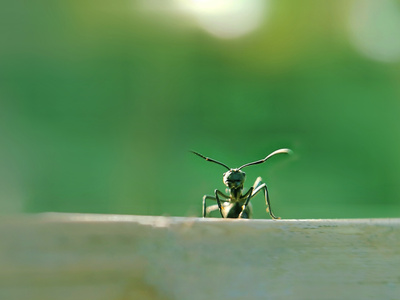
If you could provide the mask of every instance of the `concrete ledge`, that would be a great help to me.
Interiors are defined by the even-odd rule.
[[[52,299],[192,299],[355,299],[398,299],[400,294],[400,219],[305,220],[236,220],[114,215],[64,214],[42,214],[4,217],[0,221],[0,299]]]

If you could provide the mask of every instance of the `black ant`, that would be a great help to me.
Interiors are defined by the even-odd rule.
[[[267,186],[266,184],[261,182],[261,177],[257,178],[253,186],[244,194],[242,194],[243,186],[245,179],[245,173],[241,169],[251,165],[264,163],[269,158],[277,154],[284,153],[289,154],[293,151],[289,149],[279,149],[270,154],[263,159],[243,165],[239,168],[233,169],[222,163],[213,159],[206,157],[199,153],[192,151],[191,152],[201,157],[207,161],[213,162],[224,167],[229,170],[224,174],[223,180],[224,184],[229,188],[229,196],[223,193],[216,188],[214,192],[215,196],[204,195],[203,199],[202,216],[205,217],[212,211],[219,210],[223,218],[251,218],[252,214],[252,209],[250,201],[259,191],[263,190],[267,207],[267,211],[272,219],[281,219],[273,214],[270,203]],[[207,199],[216,201],[218,205],[214,205],[207,207],[206,202]]]

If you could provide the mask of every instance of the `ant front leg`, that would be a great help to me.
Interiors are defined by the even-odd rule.
[[[229,198],[230,197],[217,190],[216,191],[215,193],[216,197],[208,195],[204,195],[203,197],[202,210],[202,215],[203,219],[205,217],[211,212],[218,209],[220,210],[221,213],[221,210],[222,204],[218,202],[224,201],[222,202],[227,202],[230,200],[224,200]],[[213,205],[209,207],[207,207],[207,202],[206,204],[207,199],[210,200],[217,201],[217,203],[219,203],[218,205]],[[221,197],[226,198],[224,199],[219,199],[217,200],[217,192]]]
[[[272,209],[270,203],[268,191],[267,186],[265,183],[261,183],[263,184],[258,184],[257,188],[255,188],[251,196],[252,197],[253,197],[262,189],[264,190],[264,194],[267,207],[267,211],[273,220],[274,219],[280,219],[280,217],[277,217],[273,214]]]
[[[238,217],[239,218],[250,218],[251,216],[251,211],[246,211],[246,207],[247,208],[250,201],[253,195],[252,193],[254,188],[255,187],[251,187],[245,195],[243,195],[243,198],[247,198],[242,206],[242,210]],[[245,212],[245,216],[243,215]],[[250,210],[250,207],[249,208]]]
[[[226,200],[222,200],[217,196],[219,195],[224,198],[226,199],[230,199],[230,197],[228,196],[216,189],[214,192],[215,194],[215,198],[217,202],[220,213],[222,217],[222,218],[226,218],[225,217],[223,213],[223,208],[221,202],[222,201],[227,202]]]

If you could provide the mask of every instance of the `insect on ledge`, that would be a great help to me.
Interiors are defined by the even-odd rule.
[[[202,217],[206,217],[213,211],[219,210],[222,218],[252,218],[252,207],[250,201],[255,196],[261,191],[263,191],[268,213],[272,219],[281,219],[273,214],[269,198],[268,189],[266,183],[263,183],[261,177],[258,177],[251,188],[247,192],[243,194],[244,183],[246,175],[242,170],[244,168],[249,166],[263,163],[276,154],[289,154],[293,153],[290,149],[284,148],[272,152],[263,159],[242,165],[238,168],[231,168],[226,165],[225,164],[194,151],[191,152],[206,160],[220,165],[229,170],[223,174],[223,182],[229,191],[229,196],[215,188],[214,196],[206,195],[203,196],[202,209]],[[207,200],[217,201],[216,205],[207,206]]]

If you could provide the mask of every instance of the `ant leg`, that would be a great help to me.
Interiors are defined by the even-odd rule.
[[[213,191],[222,197],[223,198],[228,200],[223,200],[223,199],[221,200],[225,202],[230,201],[227,199],[230,199],[230,196],[226,195],[222,192],[218,190]]]
[[[253,193],[254,187],[251,187],[249,190],[243,197],[244,199],[246,196],[246,199],[243,205],[242,206],[242,211],[239,215],[238,218],[242,218],[243,212],[245,212],[245,211],[250,201],[250,200],[253,196],[252,191]],[[251,215],[251,213],[246,212],[247,214]]]
[[[259,186],[260,186],[262,179],[261,177],[257,177],[256,181],[254,182],[253,187],[255,189]]]
[[[205,217],[212,211],[219,209],[219,205],[213,206],[212,205],[209,210],[207,207],[206,202],[207,198],[209,200],[213,200],[218,202],[217,198],[213,196],[208,195],[204,195],[203,197],[202,210],[202,215],[203,219]],[[224,198],[229,199],[229,196],[226,195],[219,191],[216,191]],[[219,201],[227,202],[229,200],[219,199]]]
[[[223,200],[222,198],[222,200],[217,196],[219,195],[224,198],[229,199],[231,198],[228,196],[216,189],[214,192],[215,194],[215,198],[217,202],[220,213],[223,219],[224,218],[226,217],[223,214],[223,208],[221,202],[221,201],[226,202],[230,200]]]
[[[205,195],[203,196],[202,211],[202,216],[203,218],[206,217],[206,200],[208,199],[212,200],[216,200],[213,196]]]
[[[216,204],[217,205],[212,205],[206,208],[206,215],[209,215],[211,212],[219,209],[218,205]]]
[[[264,190],[264,194],[266,202],[267,207],[267,211],[273,220],[274,219],[280,219],[280,217],[277,217],[273,214],[272,209],[270,203],[268,191],[267,186],[265,183],[263,183],[257,187],[252,193],[252,197],[254,196],[262,189]]]
[[[221,202],[218,196],[218,192],[220,191],[216,190],[215,191],[215,196],[218,206],[220,213],[223,219],[224,217],[224,216],[222,212],[222,207]]]
[[[244,196],[245,198],[247,195],[247,198],[244,204],[244,206],[247,206],[250,200],[253,196],[253,193],[254,187],[251,187],[249,190]]]

